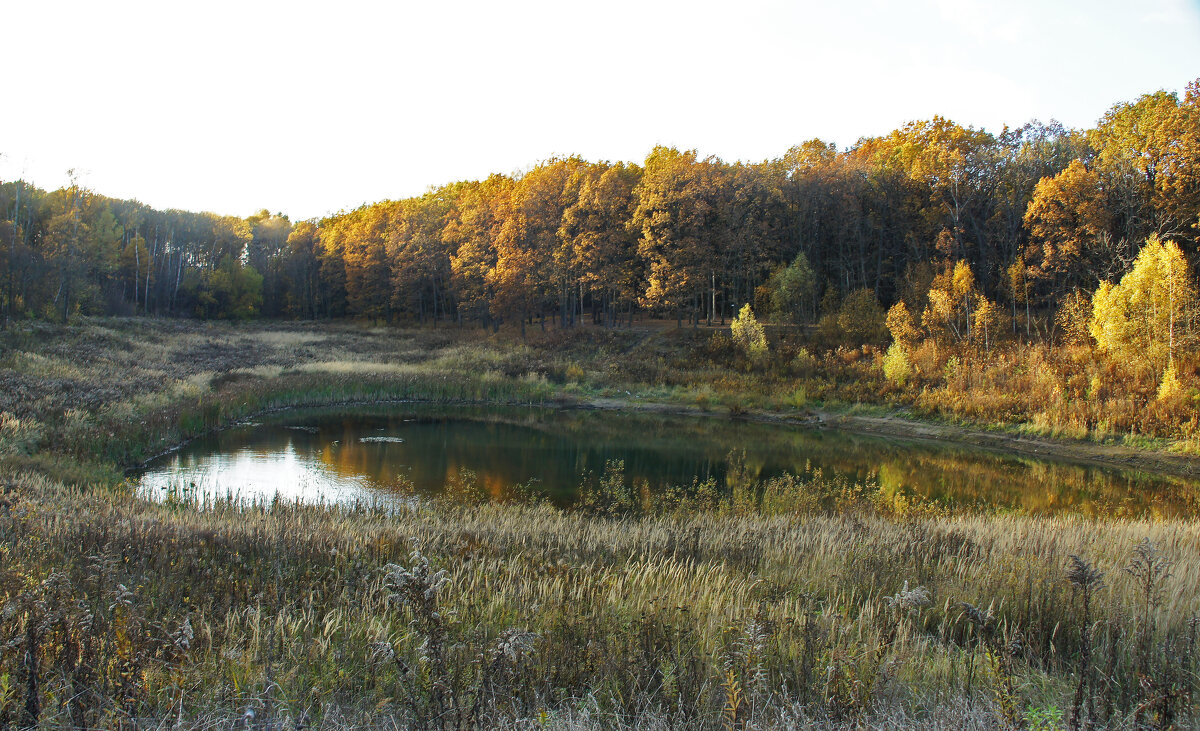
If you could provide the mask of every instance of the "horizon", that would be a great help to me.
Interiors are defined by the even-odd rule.
[[[451,182],[525,170],[543,160],[565,156],[639,163],[658,144],[732,161],[755,162],[780,156],[792,146],[816,137],[846,150],[862,138],[885,135],[909,122],[938,116],[993,133],[1039,119],[1077,129],[1094,125],[1112,106],[1161,89],[1180,94],[1200,70],[1200,2],[1162,0],[1145,9],[1115,3],[1005,6],[925,0],[916,11],[871,0],[843,10],[765,1],[735,12],[715,3],[679,10],[667,3],[583,9],[530,1],[507,9],[465,2],[452,8],[354,6],[334,16],[309,6],[279,17],[268,8],[219,4],[201,16],[139,2],[127,13],[79,4],[69,14],[40,7],[15,8],[13,27],[31,28],[11,45],[15,57],[32,59],[41,74],[13,75],[7,97],[25,102],[0,120],[0,180],[24,179],[49,191],[65,184],[67,169],[78,170],[81,184],[111,198],[140,200],[150,206],[245,216],[264,209],[304,221],[386,199],[404,199]],[[106,79],[103,83],[70,82],[82,69]]]

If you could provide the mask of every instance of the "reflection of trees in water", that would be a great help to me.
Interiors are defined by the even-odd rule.
[[[889,455],[879,463],[876,479],[886,494],[915,493],[927,498],[967,505],[1000,505],[1031,513],[1049,513],[1066,509],[1091,515],[1147,512],[1167,514],[1187,513],[1195,509],[1197,487],[1186,479],[1106,470],[1081,466],[977,455],[972,459],[964,459],[958,456],[915,452],[898,457]],[[855,460],[831,459],[835,469],[856,465]]]
[[[1195,511],[1198,491],[1196,483],[1187,479],[1003,456],[967,448],[938,446],[778,425],[662,415],[539,409],[428,408],[397,410],[388,406],[347,417],[343,414],[311,415],[303,423],[318,425],[317,432],[289,431],[286,438],[333,473],[346,479],[366,476],[384,487],[411,480],[420,490],[438,490],[467,468],[478,476],[480,488],[496,499],[511,498],[514,485],[537,477],[540,487],[569,503],[586,471],[601,472],[608,459],[624,459],[626,480],[643,480],[650,490],[714,477],[732,489],[786,472],[805,473],[809,464],[830,476],[841,475],[855,481],[875,481],[889,498],[907,493],[964,506],[1002,505],[1024,512],[1044,513],[1067,509],[1088,514],[1121,512],[1174,514]],[[404,444],[362,443],[361,437],[403,432]],[[301,419],[294,413],[284,418],[293,423]]]

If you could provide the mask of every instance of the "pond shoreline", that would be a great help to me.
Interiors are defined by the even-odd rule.
[[[183,440],[126,469],[126,475],[145,469],[150,462],[177,451],[195,439],[222,431],[267,415],[310,408],[348,408],[407,404],[461,406],[519,406],[554,409],[649,413],[700,418],[717,418],[842,431],[853,434],[887,437],[951,446],[966,446],[1004,455],[1017,455],[1194,478],[1200,476],[1200,456],[1134,448],[1125,445],[993,431],[982,428],[913,419],[894,411],[871,415],[847,413],[828,409],[809,409],[798,415],[756,410],[727,415],[697,406],[666,402],[607,397],[579,400],[559,399],[545,402],[480,400],[460,400],[450,401],[416,398],[332,402],[328,404],[298,407],[275,407],[240,416],[237,420]]]
[[[811,409],[800,417],[762,411],[748,411],[733,418],[760,422],[833,429],[858,434],[900,438],[933,443],[968,446],[1003,454],[1013,454],[1161,473],[1187,477],[1200,477],[1200,456],[1138,449],[1123,445],[991,431],[980,428],[912,419],[893,412],[877,415],[850,414],[831,410]],[[581,402],[582,406],[604,410],[626,410],[679,415],[712,416],[717,414],[694,406],[604,398]]]

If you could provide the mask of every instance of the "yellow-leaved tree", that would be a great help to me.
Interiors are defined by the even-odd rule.
[[[1172,241],[1165,241],[1154,235],[1149,238],[1136,259],[1132,270],[1123,276],[1119,283],[1102,282],[1093,296],[1089,330],[1101,350],[1116,356],[1132,359],[1148,358],[1156,367],[1168,368],[1178,350],[1191,346],[1195,342],[1196,285],[1188,263],[1178,245]]]
[[[954,340],[961,341],[966,340],[969,334],[973,300],[978,297],[975,285],[975,278],[969,264],[960,260],[952,266],[948,265],[942,272],[935,276],[928,294],[928,304],[922,316],[923,327],[932,334],[942,333]]]
[[[900,386],[905,385],[913,373],[913,367],[909,357],[909,353],[921,335],[905,303],[901,300],[890,308],[886,317],[886,325],[894,339],[885,356],[883,366],[885,377]]]
[[[891,307],[886,316],[886,325],[893,338],[894,342],[898,344],[907,351],[912,349],[922,335],[905,303],[902,299]]]
[[[752,362],[760,362],[766,358],[768,351],[768,345],[763,326],[756,319],[750,305],[745,303],[731,325],[731,334],[734,341],[743,351]]]
[[[972,316],[971,329],[971,338],[976,344],[981,344],[985,352],[989,352],[996,339],[1000,327],[1001,313],[997,305],[981,295],[977,298]]]

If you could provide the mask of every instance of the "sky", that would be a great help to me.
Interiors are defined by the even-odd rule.
[[[0,39],[5,71],[0,81],[0,180],[23,178],[47,189],[64,185],[72,168],[86,187],[115,198],[135,198],[150,205],[246,216],[264,207],[300,221],[380,200],[410,197],[447,182],[518,172],[552,156],[578,154],[589,160],[642,161],[655,144],[670,145],[731,161],[772,159],[807,139],[820,138],[842,147],[936,114],[994,132],[1035,119],[1089,128],[1114,104],[1160,89],[1180,92],[1200,75],[1200,0],[970,1],[947,0],[786,2],[782,0],[429,1],[417,2],[59,2],[6,3]]]

